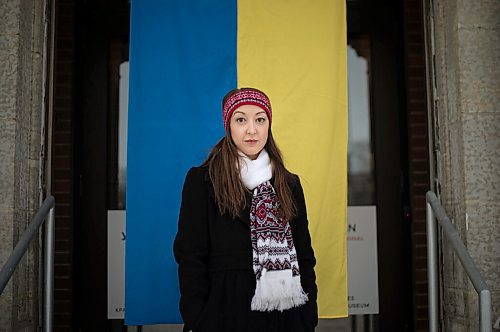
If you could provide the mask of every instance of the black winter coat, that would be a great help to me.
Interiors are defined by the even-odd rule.
[[[227,214],[221,215],[215,201],[213,187],[206,167],[196,167],[189,170],[184,183],[177,235],[174,242],[174,255],[179,266],[178,270],[181,296],[180,309],[185,324],[184,331],[192,330],[196,332],[212,331],[223,332],[250,332],[257,331],[262,332],[273,331],[300,332],[313,331],[318,322],[317,313],[317,291],[314,268],[316,262],[310,238],[303,191],[298,177],[294,175],[294,180],[290,183],[297,210],[297,217],[290,221],[295,246],[297,252],[302,286],[310,299],[307,303],[299,307],[283,311],[263,312],[251,311],[250,306],[256,283],[252,265],[252,256],[249,217],[250,195],[247,209],[241,213],[241,217],[233,219]]]

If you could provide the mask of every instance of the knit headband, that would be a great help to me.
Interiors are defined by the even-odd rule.
[[[234,111],[241,106],[246,105],[253,105],[257,106],[261,108],[266,112],[271,124],[272,115],[272,111],[270,102],[267,96],[261,92],[256,90],[250,89],[241,89],[229,97],[226,101],[223,106],[223,116],[224,128],[227,129],[229,122]]]

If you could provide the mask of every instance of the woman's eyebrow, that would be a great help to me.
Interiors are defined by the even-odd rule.
[[[239,113],[244,115],[247,116],[247,114],[241,111],[236,111],[238,110],[234,111],[233,115]],[[259,115],[265,113],[263,114],[267,113],[265,111],[261,111],[257,113],[254,115]]]

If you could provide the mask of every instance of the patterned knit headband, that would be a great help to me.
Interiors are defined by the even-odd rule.
[[[270,102],[267,96],[261,92],[256,90],[250,89],[241,89],[229,97],[226,101],[223,106],[223,116],[224,128],[227,129],[229,122],[234,111],[241,106],[246,105],[253,105],[257,106],[261,108],[266,112],[271,124],[272,116],[272,111]]]

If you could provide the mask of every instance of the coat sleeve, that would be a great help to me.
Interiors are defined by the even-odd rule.
[[[297,216],[291,221],[293,238],[297,253],[300,272],[301,282],[303,289],[308,295],[309,300],[301,307],[302,313],[309,322],[316,326],[318,322],[317,301],[317,292],[316,277],[314,269],[316,262],[314,251],[311,244],[311,239],[308,225],[308,221],[304,195],[303,190],[298,177],[296,177],[295,185],[293,189],[293,194],[295,201],[297,212]]]
[[[178,230],[174,242],[174,255],[178,265],[178,270],[180,293],[181,296],[179,306],[182,317],[185,323],[185,330],[189,330],[195,327],[207,300],[208,294],[208,271],[209,237],[207,207],[208,205],[208,194],[203,172],[196,168],[192,168],[188,172],[183,186],[181,207],[179,213]]]

